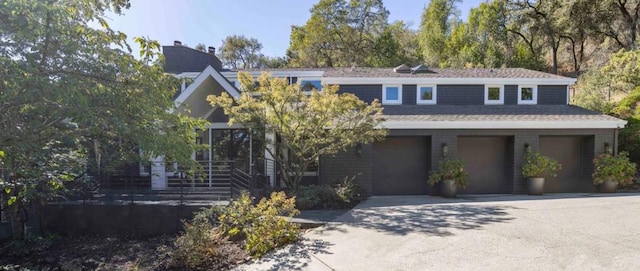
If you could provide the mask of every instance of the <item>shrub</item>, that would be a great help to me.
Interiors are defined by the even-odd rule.
[[[259,257],[273,249],[297,240],[299,236],[299,226],[288,221],[286,217],[292,217],[300,213],[295,207],[295,198],[288,198],[284,192],[275,192],[271,194],[269,199],[264,198],[254,207],[250,198],[247,194],[243,194],[237,199],[232,202],[219,217],[220,229],[226,234],[232,238],[245,241],[245,250],[254,257]]]
[[[555,177],[557,173],[562,167],[560,163],[553,159],[531,150],[528,147],[525,153],[525,159],[524,163],[522,167],[522,173],[523,177],[528,178],[537,178],[549,176],[550,177]]]
[[[333,188],[328,185],[311,185],[299,187],[296,193],[296,199],[297,207],[301,209],[337,209],[342,208],[342,200]]]
[[[434,185],[445,180],[454,180],[457,187],[461,188],[465,188],[468,183],[469,175],[464,170],[464,162],[460,160],[454,159],[444,159],[439,162],[438,169],[435,171],[430,172],[429,176],[428,185]]]
[[[168,265],[170,269],[183,270],[218,270],[228,268],[242,261],[246,258],[246,254],[239,245],[230,242],[220,230],[214,226],[203,216],[197,216],[189,222],[184,222],[184,233],[175,240],[174,245],[174,250],[170,251]]]
[[[615,156],[609,153],[605,153],[598,156],[593,160],[595,169],[593,175],[592,174],[594,184],[596,185],[604,183],[608,181],[613,181],[621,185],[628,185],[632,183],[636,173],[636,164],[630,161],[626,152],[622,152]]]

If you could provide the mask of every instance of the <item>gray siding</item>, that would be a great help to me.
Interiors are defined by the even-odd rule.
[[[504,88],[504,104],[507,105],[516,105],[518,101],[518,89],[519,89],[518,85],[505,85]]]
[[[375,99],[382,101],[382,85],[340,85],[339,88],[338,93],[351,93],[355,95],[365,102],[370,103]]]
[[[443,105],[480,105],[484,104],[484,85],[437,85],[437,103]]]
[[[403,91],[402,105],[414,105],[416,104],[417,90],[417,86],[415,85],[402,85]]]
[[[537,103],[539,104],[556,105],[567,104],[567,85],[538,85],[538,99]]]
[[[593,169],[592,158],[604,152],[604,142],[614,146],[614,131],[609,129],[565,130],[533,130],[390,130],[389,136],[431,136],[431,154],[429,158],[431,162],[431,169],[435,170],[442,159],[442,144],[448,144],[448,158],[457,158],[457,136],[509,136],[509,141],[506,170],[507,186],[504,190],[513,193],[526,193],[525,186],[525,180],[522,176],[521,169],[524,157],[524,145],[528,144],[535,150],[539,150],[539,137],[547,135],[564,135],[583,136],[583,157],[584,161],[582,191],[575,192],[594,192],[591,176]],[[353,149],[334,156],[326,156],[321,158],[320,167],[321,183],[331,183],[344,177],[360,174],[357,179],[364,190],[370,194],[372,187],[372,160],[373,154],[371,144],[363,145],[361,157],[357,157]]]

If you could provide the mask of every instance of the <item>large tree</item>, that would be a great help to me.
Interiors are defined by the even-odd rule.
[[[462,0],[432,0],[424,10],[422,15],[419,36],[422,53],[423,58],[426,64],[433,66],[438,66],[445,61],[445,50],[447,37],[450,36],[454,26],[458,23],[459,12],[455,4]]]
[[[256,139],[266,141],[267,150],[280,166],[280,173],[286,185],[293,189],[297,188],[307,168],[322,156],[334,154],[358,143],[367,143],[381,139],[386,135],[386,130],[377,128],[381,121],[382,108],[377,100],[369,105],[350,93],[337,94],[337,86],[324,85],[322,91],[312,90],[311,94],[307,94],[299,84],[290,85],[286,79],[274,78],[264,74],[258,78],[259,86],[255,86],[253,78],[247,73],[238,73],[244,91],[241,97],[234,99],[224,92],[219,96],[210,96],[206,99],[214,106],[220,106],[229,117],[229,124],[239,123],[259,135],[276,135],[280,140],[271,140],[271,136],[260,136]]]
[[[365,66],[368,54],[374,50],[375,40],[385,29],[389,12],[384,6],[381,0],[321,0],[311,8],[311,18],[302,26],[292,26],[290,41],[290,46],[287,52],[290,65],[296,67],[341,67],[354,65]]]
[[[235,70],[242,69],[258,68],[264,56],[262,55],[261,50],[263,46],[256,38],[247,38],[243,35],[232,35],[226,37],[222,42],[222,44],[219,49],[218,56],[221,60],[224,66]]]
[[[195,143],[194,128],[204,123],[180,113],[175,107],[172,99],[179,83],[175,78],[163,72],[158,43],[140,38],[135,39],[141,44],[140,59],[135,58],[129,51],[125,34],[111,30],[105,20],[105,13],[109,11],[119,14],[130,5],[127,0],[48,1],[26,0],[3,1],[0,13],[0,145],[5,152],[1,174],[0,190],[7,201],[15,239],[22,239],[25,207],[31,203],[51,199],[69,183],[89,179],[89,175],[100,176],[106,169],[114,168],[122,162],[144,162],[155,156],[165,156],[166,160],[178,162],[185,166],[195,165],[190,156],[198,147]],[[90,27],[90,22],[98,22],[98,27]]]

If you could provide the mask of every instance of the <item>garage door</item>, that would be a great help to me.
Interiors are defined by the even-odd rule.
[[[580,192],[584,192],[586,187],[584,181],[590,182],[589,178],[582,178],[582,136],[541,136],[539,140],[540,148],[541,153],[554,159],[561,163],[562,169],[555,178],[545,178],[545,193]]]
[[[458,137],[458,158],[465,162],[465,170],[469,173],[470,178],[468,187],[460,192],[470,194],[505,193],[512,192],[507,182],[505,171],[508,142],[509,137]]]
[[[428,171],[430,167],[429,161],[430,149],[430,141],[429,137],[389,137],[383,141],[377,142],[373,144],[373,176],[372,193],[375,195],[397,195],[420,194],[426,194],[428,188],[427,183]]]

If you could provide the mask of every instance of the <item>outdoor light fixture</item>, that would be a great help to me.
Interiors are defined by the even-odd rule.
[[[360,157],[362,153],[362,146],[359,142],[356,146],[355,150],[357,158],[358,157]]]
[[[610,145],[607,141],[606,143],[605,141],[604,146],[605,153],[611,154],[612,152],[612,150]]]
[[[530,149],[530,145],[528,143],[524,143],[524,147],[525,151],[529,151]]]
[[[443,157],[447,157],[448,155],[448,145],[445,143],[443,143],[442,146],[442,155]]]

